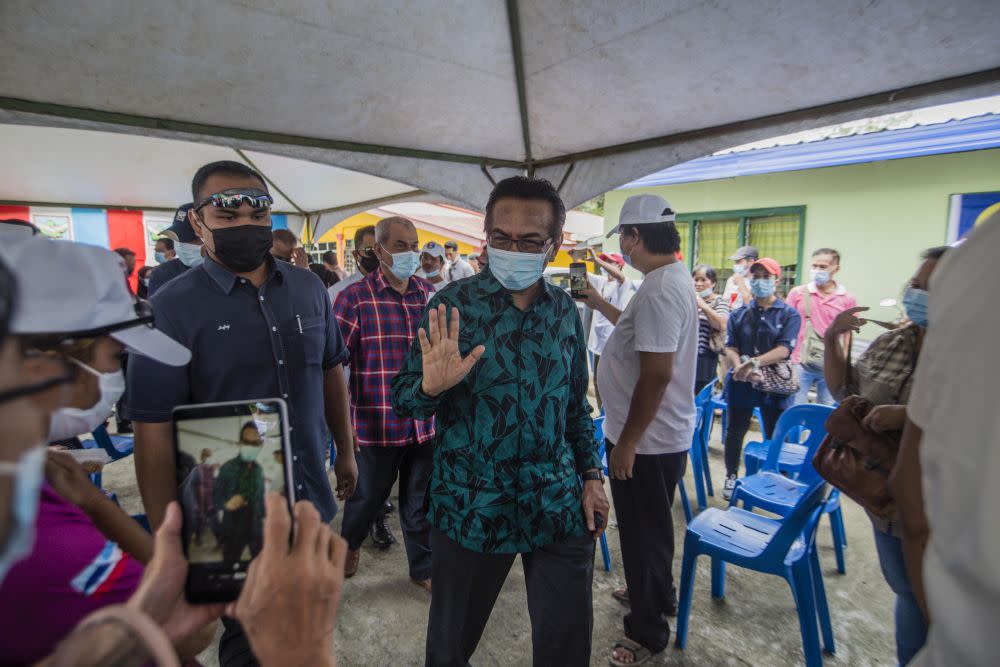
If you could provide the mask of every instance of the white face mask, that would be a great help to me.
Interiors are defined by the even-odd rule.
[[[190,268],[194,268],[200,265],[204,262],[204,258],[201,253],[202,246],[196,244],[184,243],[176,243],[175,248],[178,257],[183,264]]]
[[[49,442],[75,437],[81,434],[89,433],[101,425],[111,414],[114,406],[124,392],[126,383],[123,371],[100,373],[82,362],[71,360],[86,371],[98,377],[100,396],[94,405],[85,409],[70,407],[61,408],[52,414],[49,436]]]
[[[40,491],[43,480],[47,449],[43,444],[27,449],[17,463],[0,462],[0,475],[14,476],[10,510],[11,524],[7,536],[0,536],[0,542],[3,546],[0,552],[0,583],[4,579],[9,571],[16,563],[29,555],[33,549],[35,542],[35,524],[40,502]]]

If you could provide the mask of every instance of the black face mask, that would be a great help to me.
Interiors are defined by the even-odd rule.
[[[376,271],[380,266],[380,261],[376,255],[373,252],[367,255],[362,255],[360,259],[359,264],[366,274]]]
[[[245,273],[255,270],[263,264],[270,252],[273,240],[272,232],[269,226],[253,225],[241,225],[226,228],[210,229],[214,242],[214,253],[218,260],[228,268],[237,273]]]

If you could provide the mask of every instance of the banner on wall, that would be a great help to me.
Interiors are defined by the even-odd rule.
[[[32,222],[39,229],[41,233],[51,238],[59,240],[72,240],[72,216],[70,210],[44,210],[32,209]]]
[[[976,226],[1000,210],[1000,191],[979,193],[957,194],[951,196],[948,232],[948,242],[953,243],[959,239],[963,238]]]

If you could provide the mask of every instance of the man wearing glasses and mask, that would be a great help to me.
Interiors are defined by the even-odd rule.
[[[345,499],[352,495],[357,475],[342,364],[346,355],[341,334],[333,318],[328,295],[320,280],[310,272],[274,260],[270,254],[272,239],[270,208],[273,202],[262,176],[242,163],[223,161],[204,165],[193,177],[189,222],[205,247],[206,260],[163,286],[152,299],[158,328],[190,349],[193,356],[189,365],[175,369],[145,358],[129,367],[130,415],[135,425],[135,451],[137,478],[149,518],[154,528],[162,522],[167,503],[178,498],[170,419],[176,405],[279,397],[288,403],[291,424],[292,466],[298,499],[312,500],[326,523],[332,520],[337,508],[325,466],[328,427],[338,446],[335,467],[338,497]],[[242,628],[229,619],[218,650],[220,665],[245,664],[253,658]]]
[[[453,284],[433,298],[406,362],[393,383],[393,402],[398,414],[426,419],[435,416],[437,435],[429,493],[433,586],[426,647],[427,665],[466,665],[473,654],[516,555],[522,554],[532,631],[534,664],[590,665],[594,543],[607,524],[608,510],[587,390],[589,380],[585,332],[570,295],[542,280],[543,269],[562,245],[565,206],[549,181],[514,176],[497,184],[487,204],[485,220],[490,270]]]

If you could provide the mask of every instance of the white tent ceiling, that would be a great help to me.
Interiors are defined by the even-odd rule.
[[[656,2],[605,2],[601,0],[506,0],[348,2],[344,0],[89,0],[68,6],[60,0],[6,0],[0,4],[0,38],[5,47],[0,82],[0,122],[102,130],[243,149],[256,163],[280,160],[260,153],[314,161],[397,182],[352,180],[332,206],[317,185],[327,178],[289,168],[288,194],[300,187],[303,208],[341,206],[372,198],[369,194],[419,190],[481,209],[494,180],[523,170],[552,179],[570,206],[649,172],[736,144],[826,124],[1000,92],[1000,17],[995,0],[922,0],[872,2],[868,0],[679,0]],[[61,172],[82,183],[92,176],[79,159]]]

